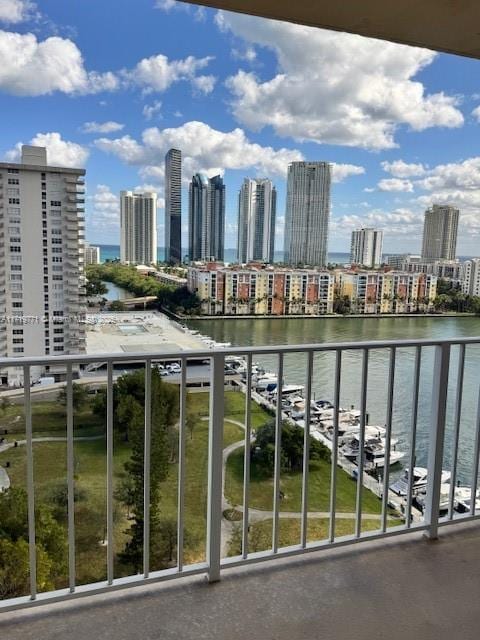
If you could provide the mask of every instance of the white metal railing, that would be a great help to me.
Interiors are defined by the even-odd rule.
[[[23,388],[23,407],[25,418],[30,586],[30,594],[0,602],[0,609],[13,608],[155,581],[206,572],[210,581],[219,581],[223,568],[399,534],[423,529],[430,538],[437,538],[439,526],[476,519],[476,499],[480,446],[480,394],[478,376],[474,384],[479,399],[473,436],[470,510],[462,515],[454,512],[454,499],[457,476],[466,352],[468,348],[480,347],[480,338],[462,338],[449,340],[410,340],[194,350],[177,352],[133,353],[0,359],[0,370],[23,367],[24,380],[30,380],[33,368],[48,366],[57,369],[62,366],[66,371],[67,515],[68,545],[68,588],[38,594],[35,507],[34,439],[32,419],[32,406],[36,391],[28,385]],[[303,463],[301,490],[300,540],[298,545],[283,547],[279,544],[282,426],[283,419],[282,394],[278,393],[273,407],[275,411],[275,443],[271,549],[263,552],[249,552],[250,457],[253,434],[251,408],[254,386],[252,368],[254,357],[277,356],[278,389],[282,386],[285,358],[292,354],[306,354],[306,370]],[[76,578],[73,372],[80,365],[87,369],[95,364],[107,366],[104,381],[106,388],[106,581],[78,586]],[[145,367],[144,447],[143,483],[144,493],[143,569],[141,574],[115,578],[114,535],[114,391],[115,365],[139,364]],[[152,572],[150,564],[150,486],[152,367],[160,362],[174,360],[180,362],[179,387],[177,533],[176,567]],[[424,350],[432,347],[435,355],[430,375],[432,400],[428,441],[428,483],[423,517],[412,521],[413,474],[409,473],[409,484],[404,506],[404,518],[398,526],[388,526],[389,506],[391,502],[389,461],[392,447],[392,421],[397,355],[401,349],[414,349],[414,358],[408,469],[414,468],[419,404],[420,372]],[[193,359],[206,359],[210,362],[209,381],[208,491],[206,526],[205,562],[186,564],[184,555],[185,537],[186,438],[188,362]],[[245,395],[244,426],[244,452],[241,554],[235,557],[222,557],[223,450],[225,373],[226,356],[242,357],[246,364],[244,380],[238,383]],[[312,381],[315,374],[314,355],[327,352],[333,354],[333,433],[331,443],[331,467],[328,534],[324,540],[308,542],[308,510],[312,390]],[[356,462],[356,481],[354,535],[338,537],[336,533],[336,507],[337,475],[342,456],[339,450],[340,391],[342,379],[342,361],[345,351],[361,353],[359,452]],[[369,360],[371,352],[380,350],[388,353],[388,375],[385,399],[385,472],[380,485],[381,511],[378,530],[362,531],[362,497],[368,486],[364,455],[365,435],[367,423]],[[440,517],[439,512],[448,391],[452,347],[459,348],[455,389],[449,505],[446,517]]]

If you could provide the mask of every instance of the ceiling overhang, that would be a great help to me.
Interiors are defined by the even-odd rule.
[[[480,59],[480,0],[341,0],[336,2],[322,0],[201,0],[196,4],[290,22],[351,33]]]

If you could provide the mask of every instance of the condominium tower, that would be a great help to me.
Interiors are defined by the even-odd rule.
[[[288,170],[286,213],[284,248],[284,262],[293,265],[314,265],[325,266],[327,258],[328,231],[330,206],[331,164],[324,162],[294,162],[289,165]]]
[[[218,260],[222,261],[224,257],[225,193],[225,188],[222,177],[218,175],[209,179],[204,174],[195,174],[192,179],[189,189],[189,257],[191,261]]]
[[[480,297],[480,258],[473,258],[464,262],[462,266],[462,276],[461,280],[462,286],[462,292],[467,295]]]
[[[100,247],[91,245],[85,242],[85,265],[92,265],[100,263]]]
[[[352,232],[351,242],[350,263],[370,267],[377,267],[381,265],[382,259],[383,231],[371,228],[362,228]]]
[[[151,264],[157,262],[157,241],[156,218],[157,194],[153,192],[136,193],[131,191],[120,191],[120,230],[121,234],[120,251],[120,262],[138,264]]]
[[[253,261],[259,261],[269,263],[273,262],[275,231],[276,207],[276,190],[271,181],[267,179],[253,179],[245,178],[239,193],[238,216],[238,260],[242,263]]]
[[[181,150],[171,148],[167,153],[165,157],[165,262],[178,263],[182,261],[181,242]]]
[[[422,260],[426,262],[438,260],[454,260],[456,256],[457,235],[459,215],[459,210],[449,205],[434,205],[425,211],[423,235],[422,254]]]
[[[51,166],[47,164],[47,151],[44,147],[22,146],[20,164],[0,162],[0,238],[2,257],[0,272],[2,283],[0,291],[0,355],[13,357],[76,354],[85,352],[85,316],[84,239],[84,170]],[[7,384],[23,384],[23,368],[0,370],[1,383]],[[31,379],[38,378],[45,370],[40,366],[31,368]],[[49,375],[61,375],[62,368],[51,365]]]

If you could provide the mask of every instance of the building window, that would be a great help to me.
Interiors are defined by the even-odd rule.
[[[7,173],[12,174],[19,174],[19,170],[14,168],[8,168],[7,171]]]
[[[13,302],[12,304],[12,308],[22,308],[23,304],[20,302]]]
[[[53,200],[50,202],[50,206],[53,207],[61,207],[62,204],[61,201]]]
[[[20,204],[20,199],[18,198],[9,198],[8,201],[9,204]]]
[[[13,344],[23,344],[23,338],[13,338]]]
[[[15,335],[23,335],[23,329],[13,329],[12,334]]]
[[[54,351],[58,352],[62,352],[64,351],[64,347],[62,346],[54,346]]]
[[[22,271],[22,266],[20,265],[11,265],[11,271]]]
[[[16,353],[23,353],[24,351],[23,347],[13,347],[13,352]]]
[[[21,253],[21,247],[19,246],[10,246],[10,252],[13,253]]]
[[[14,197],[15,196],[19,196],[20,194],[20,190],[17,188],[8,188],[7,191],[7,195],[10,196]]]
[[[19,185],[19,179],[17,178],[8,178],[8,184],[11,185]]]

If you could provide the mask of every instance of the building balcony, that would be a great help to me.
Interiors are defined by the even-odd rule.
[[[461,624],[463,639],[474,620],[472,603],[480,594],[480,582],[464,572],[479,561],[478,538],[480,423],[477,359],[480,337],[448,340],[421,340],[259,347],[0,359],[1,371],[21,368],[27,380],[38,367],[66,371],[67,381],[50,390],[54,399],[64,386],[66,400],[61,439],[44,454],[38,435],[37,398],[45,400],[45,388],[29,386],[8,392],[24,419],[22,443],[4,471],[12,474],[12,486],[26,490],[25,559],[29,566],[23,579],[15,580],[0,605],[5,611],[89,595],[88,601],[52,606],[40,613],[16,614],[3,623],[8,638],[25,637],[28,624],[31,637],[52,638],[62,624],[74,639],[94,628],[99,636],[121,626],[124,637],[150,637],[163,618],[162,637],[202,637],[203,625],[212,624],[218,637],[271,637],[301,637],[298,630],[315,628],[322,637],[347,637],[353,626],[359,638],[372,638],[372,625],[395,637],[444,638]],[[49,578],[38,513],[46,508],[54,481],[66,488],[57,515],[65,553]],[[81,384],[102,392],[104,412],[91,413],[88,435],[77,418],[72,374],[82,367]],[[143,489],[136,494],[142,509],[135,560],[123,561],[134,509],[120,489],[130,472]],[[168,512],[168,527],[155,533],[157,506],[150,496],[160,496],[160,522]],[[275,370],[265,385],[256,360],[269,361]],[[162,463],[167,471],[158,487],[159,451],[171,447]],[[288,379],[292,359],[305,363],[295,380]],[[137,376],[137,386],[116,386],[119,376]],[[262,449],[260,435],[270,438],[269,458],[257,457]],[[136,450],[124,438],[123,428],[136,429]],[[69,331],[67,322],[65,336],[84,348],[84,336]],[[42,455],[64,460],[64,466],[41,465]],[[355,379],[356,393],[346,396],[345,382]],[[158,439],[168,423],[169,435],[160,448]],[[118,414],[121,389],[130,394]],[[159,373],[171,362],[178,363],[167,376]],[[122,467],[130,454],[135,456],[135,467]],[[84,624],[79,623],[82,610],[92,604]],[[0,466],[11,454],[0,447]],[[170,408],[159,415],[158,397]],[[295,453],[287,448],[298,437]],[[196,624],[185,624],[184,611]],[[395,382],[400,375],[411,387]],[[125,419],[129,405],[137,408]]]

